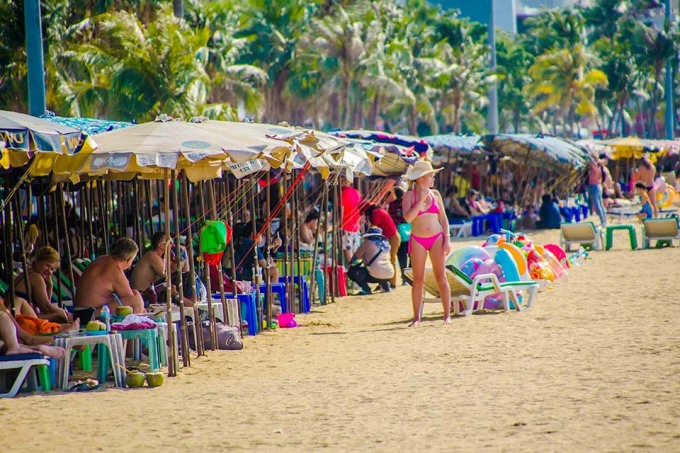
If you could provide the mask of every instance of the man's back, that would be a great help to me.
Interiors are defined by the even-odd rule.
[[[113,297],[113,283],[116,273],[122,272],[116,264],[115,260],[109,256],[102,256],[90,264],[79,279],[74,302],[74,307],[99,307],[112,301]]]

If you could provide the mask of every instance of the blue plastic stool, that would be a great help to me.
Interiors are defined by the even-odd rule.
[[[302,292],[301,313],[308,313],[311,311],[311,307],[306,277],[300,275],[292,276],[293,284],[300,285]],[[285,283],[287,278],[290,280],[291,276],[286,277],[284,276],[279,278],[279,281]],[[293,313],[294,309],[291,302],[291,307],[290,311]]]
[[[252,336],[256,335],[258,333],[259,329],[257,318],[257,305],[256,294],[253,290],[251,293],[245,294],[238,293],[237,298],[241,306],[241,318],[246,320],[248,324],[248,334]],[[234,294],[226,294],[227,299],[228,298],[234,299]]]
[[[120,331],[123,341],[132,340],[134,341],[134,358],[138,361],[141,357],[141,343],[146,343],[148,350],[149,364],[152,371],[160,370],[160,364],[157,347],[158,339],[158,332],[156,327],[151,329],[131,330]]]
[[[287,304],[286,291],[285,284],[281,283],[271,283],[272,294],[277,294],[281,305],[282,313],[287,313]],[[265,302],[266,300],[266,284],[262,284],[260,287],[260,293],[265,295]]]
[[[473,224],[472,227],[472,235],[477,236],[481,235],[485,230],[484,226],[484,222],[487,222],[488,227],[492,230],[494,234],[499,234],[501,229],[499,217],[502,218],[502,214],[489,214],[485,215],[476,216],[472,217]]]

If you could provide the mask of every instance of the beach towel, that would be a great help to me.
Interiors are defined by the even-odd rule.
[[[57,333],[60,328],[60,324],[29,316],[18,314],[15,317],[17,322],[24,330],[30,334],[46,334]]]
[[[152,319],[145,316],[141,316],[136,314],[130,314],[125,317],[121,322],[114,323],[111,325],[111,329],[120,331],[127,330],[136,330],[151,329],[156,327],[156,323]]]

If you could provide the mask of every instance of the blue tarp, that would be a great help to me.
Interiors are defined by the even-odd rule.
[[[95,135],[101,133],[132,126],[134,123],[96,119],[84,118],[49,116],[44,116],[43,118],[53,122],[71,127],[85,132],[91,135]]]

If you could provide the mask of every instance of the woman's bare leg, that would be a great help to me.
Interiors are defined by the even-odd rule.
[[[450,289],[447,277],[446,276],[444,248],[444,241],[448,239],[443,234],[433,245],[429,252],[430,260],[432,262],[433,270],[438,286],[444,311],[444,324],[450,324],[450,309],[451,305],[450,298]]]
[[[411,291],[412,295],[413,315],[414,313],[413,322],[409,325],[415,327],[419,325],[421,321],[421,309],[423,297],[424,278],[427,255],[427,251],[419,244],[415,241],[411,241],[411,260],[413,276],[413,282]]]

